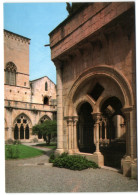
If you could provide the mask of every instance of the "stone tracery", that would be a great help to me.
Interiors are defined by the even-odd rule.
[[[17,116],[14,122],[14,139],[29,139],[30,135],[31,127],[32,126],[31,123],[30,119],[24,114],[20,114],[18,117]]]

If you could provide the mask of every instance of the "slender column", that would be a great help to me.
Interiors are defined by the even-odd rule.
[[[72,124],[73,122],[72,117],[68,117],[67,121],[68,133],[67,139],[68,145],[68,152],[71,153],[72,153],[72,141],[73,143],[72,137],[72,133],[73,135],[72,130]]]
[[[107,120],[105,118],[104,122],[105,120],[105,140],[107,140]]]
[[[57,61],[55,65],[56,65],[56,69],[57,83],[57,151],[58,153],[62,153],[63,151],[63,112],[62,97],[62,66],[61,62]]]
[[[126,121],[126,155],[128,156],[132,155],[130,153],[130,113],[128,112],[125,113]]]
[[[29,128],[29,141],[31,138],[32,132],[32,128]]]
[[[77,125],[78,117],[76,116],[74,117],[73,118],[73,146],[74,152],[79,152],[78,146],[77,143]]]
[[[100,141],[102,141],[102,122],[100,122]]]
[[[100,152],[99,149],[99,125],[101,117],[101,113],[93,113],[93,117],[95,121],[94,128],[94,132],[96,135],[96,151],[97,153]]]

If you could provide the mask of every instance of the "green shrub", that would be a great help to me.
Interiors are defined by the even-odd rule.
[[[21,141],[19,140],[14,140],[13,144],[16,145],[21,144]]]
[[[19,157],[19,150],[18,145],[7,145],[6,148],[7,152],[6,150],[6,158],[11,159],[15,159]]]
[[[95,163],[86,159],[85,157],[77,155],[69,155],[66,153],[64,153],[60,155],[56,157],[55,157],[53,153],[52,156],[50,159],[51,162],[53,162],[53,166],[57,167],[70,169],[73,170],[81,170],[89,168],[98,168],[98,165]]]
[[[53,163],[55,159],[55,157],[54,153],[55,152],[51,153],[49,160],[49,163]]]
[[[9,139],[7,140],[6,140],[5,144],[13,144],[14,140],[13,142],[13,139]]]

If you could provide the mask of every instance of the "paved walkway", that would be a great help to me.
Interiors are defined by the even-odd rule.
[[[48,163],[49,155],[51,151],[50,149],[44,149],[46,152],[46,154],[38,157],[28,159],[20,160],[10,160],[6,161],[6,192],[19,192],[17,193],[24,192],[123,192],[138,191],[137,181],[129,178],[123,177],[123,175],[116,172],[104,169],[89,169],[81,171],[74,171],[66,169],[60,168],[52,167],[50,163]]]

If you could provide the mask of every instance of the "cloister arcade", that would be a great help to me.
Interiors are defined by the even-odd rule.
[[[125,154],[130,155],[132,151],[128,150],[128,146],[131,142],[130,131],[130,114],[132,111],[133,100],[133,96],[129,85],[123,76],[114,69],[114,70],[110,67],[106,66],[98,66],[89,70],[88,70],[79,77],[73,85],[70,91],[66,102],[64,119],[67,123],[67,130],[65,135],[67,142],[66,146],[64,146],[69,153],[75,153],[90,154],[97,155],[97,162],[100,158],[101,165],[107,165],[115,167],[121,167],[121,160]],[[112,159],[119,158],[117,164],[113,165],[108,158]],[[118,156],[114,156],[116,152],[120,152]],[[111,73],[114,71],[114,75]]]
[[[22,114],[17,115],[14,120],[13,123],[11,131],[11,137],[13,140],[30,141],[34,138],[38,138],[40,142],[42,140],[43,142],[43,137],[42,135],[38,135],[38,136],[32,134],[32,129],[33,125],[34,125],[36,124],[32,124],[32,121],[29,116],[28,116],[24,113],[20,113]],[[51,120],[50,116],[46,115],[42,115],[44,116],[41,116],[38,122],[38,124],[42,123],[46,120]],[[5,137],[8,137],[8,133],[7,132],[9,128],[10,127],[5,126]]]

